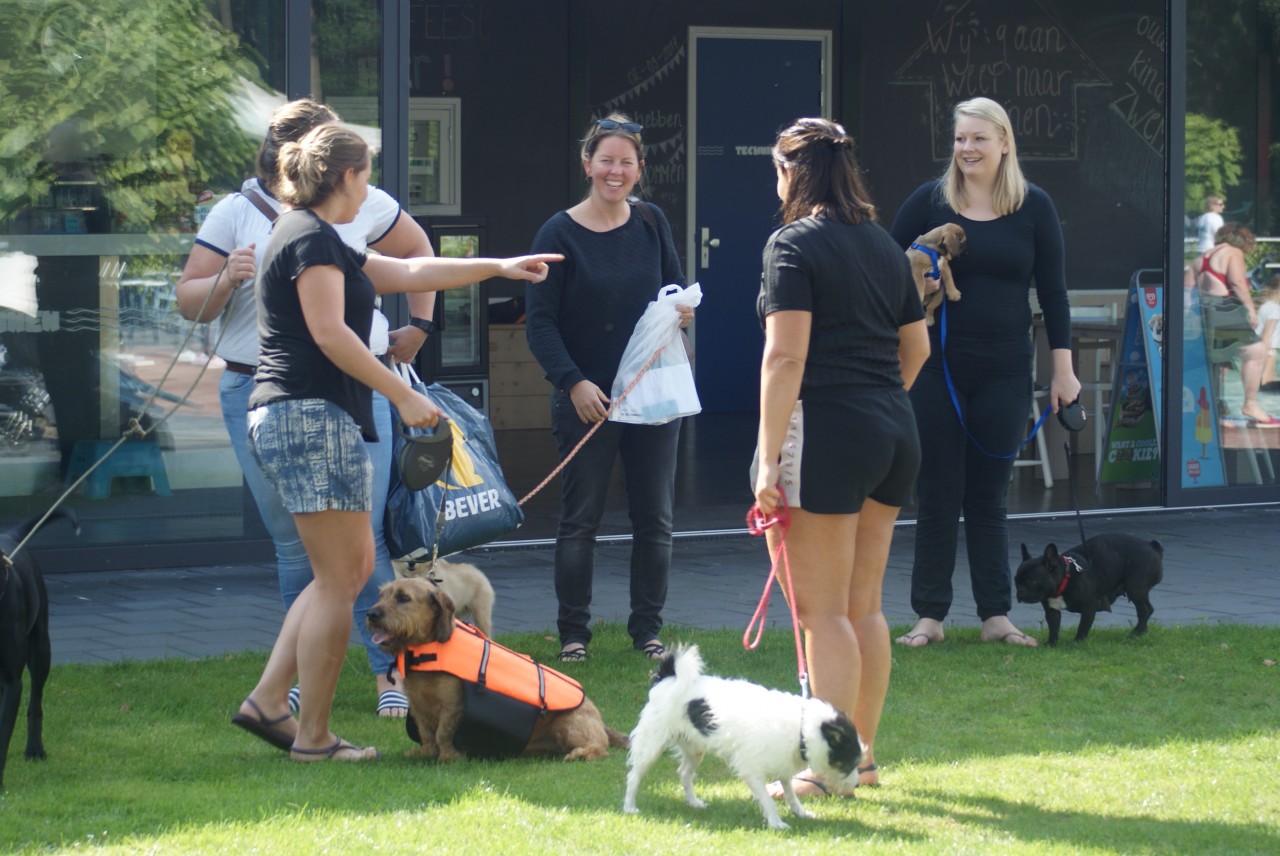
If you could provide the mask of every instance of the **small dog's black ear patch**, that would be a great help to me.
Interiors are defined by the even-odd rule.
[[[821,724],[820,731],[829,748],[828,755],[830,766],[845,775],[851,774],[862,759],[862,748],[855,727],[845,714],[838,712],[836,717]]]
[[[686,707],[686,713],[691,723],[696,730],[705,737],[713,733],[717,728],[711,708],[707,701],[701,698],[697,698],[689,701]]]
[[[676,656],[674,652],[668,652],[662,658],[654,675],[653,682],[655,684],[665,679],[675,677],[676,673],[675,665],[676,663]]]

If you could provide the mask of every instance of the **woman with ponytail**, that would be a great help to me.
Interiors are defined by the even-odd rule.
[[[278,196],[289,209],[276,222],[258,274],[257,307],[261,347],[249,404],[249,446],[293,518],[315,575],[289,609],[262,676],[232,722],[290,754],[294,761],[362,761],[379,757],[375,749],[358,747],[335,736],[328,726],[334,691],[347,648],[353,604],[373,569],[374,549],[371,522],[373,467],[363,439],[377,441],[371,389],[390,399],[406,426],[429,427],[437,424],[441,412],[368,349],[376,294],[431,291],[464,286],[496,275],[540,283],[557,255],[528,256],[512,259],[392,258],[365,254],[346,245],[333,226],[352,221],[366,198],[371,167],[369,148],[358,134],[338,124],[324,124],[280,148]],[[296,675],[303,700],[296,723],[290,715],[287,694]]]
[[[785,538],[798,618],[803,628],[813,694],[849,715],[867,749],[857,776],[861,785],[879,784],[873,745],[890,679],[890,639],[881,606],[881,590],[895,521],[902,505],[910,499],[920,459],[920,446],[907,393],[929,352],[922,308],[904,254],[875,219],[875,210],[863,186],[851,138],[837,122],[808,117],[781,131],[773,150],[783,225],[770,237],[764,251],[762,284],[756,309],[766,334],[761,375],[761,411],[753,489],[760,512],[770,516],[785,508],[790,527],[767,529],[770,551],[777,556],[780,539]],[[792,783],[797,795],[833,793],[835,785],[805,770]]]

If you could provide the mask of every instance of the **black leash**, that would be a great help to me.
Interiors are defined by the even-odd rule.
[[[1070,437],[1084,428],[1087,416],[1078,399],[1071,404],[1059,409],[1058,418],[1059,422],[1068,433],[1064,445],[1064,452],[1067,458],[1067,465],[1069,489],[1079,531],[1081,543],[1086,540],[1082,522],[1082,517],[1076,493],[1076,461],[1071,452]]]

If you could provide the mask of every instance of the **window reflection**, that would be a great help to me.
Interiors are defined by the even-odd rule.
[[[1184,370],[1181,385],[1183,445],[1183,488],[1275,483],[1280,453],[1280,385],[1262,382],[1275,357],[1261,313],[1267,301],[1262,290],[1272,275],[1280,271],[1280,150],[1272,130],[1280,126],[1278,45],[1280,37],[1275,4],[1253,0],[1191,0],[1187,6],[1188,40],[1183,293]]]
[[[7,521],[42,512],[129,430],[144,436],[127,442],[84,481],[70,500],[85,525],[76,545],[239,538],[251,527],[218,405],[219,366],[209,358],[218,325],[192,327],[175,312],[174,287],[201,216],[248,175],[270,111],[283,100],[283,4],[230,0],[69,0],[53,4],[9,4],[0,33],[0,101],[9,124],[0,189],[0,517]]]

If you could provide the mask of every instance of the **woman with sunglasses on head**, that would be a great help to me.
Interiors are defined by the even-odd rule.
[[[781,131],[773,149],[783,226],[770,237],[763,254],[763,277],[756,309],[766,334],[761,373],[761,412],[752,486],[758,508],[765,516],[785,511],[790,524],[766,529],[770,552],[776,556],[784,537],[799,623],[803,626],[813,693],[850,716],[867,748],[858,783],[879,784],[873,745],[891,673],[889,631],[881,606],[882,587],[896,516],[910,498],[920,459],[920,446],[907,393],[929,351],[924,317],[905,256],[875,219],[875,209],[864,189],[851,138],[839,124],[822,118],[804,118]],[[805,770],[791,782],[798,795],[828,794],[836,786]]]
[[[366,199],[371,165],[369,148],[358,134],[331,122],[280,148],[278,198],[291,208],[278,218],[261,263],[256,292],[261,347],[248,407],[249,448],[293,520],[313,569],[313,577],[290,606],[261,678],[233,718],[233,723],[290,754],[294,761],[362,761],[378,757],[376,751],[339,740],[328,727],[333,695],[346,652],[353,604],[373,570],[374,548],[370,519],[374,479],[371,457],[363,441],[378,441],[371,390],[390,400],[408,427],[433,427],[441,417],[438,408],[373,354],[368,347],[375,298],[378,294],[432,291],[464,286],[493,275],[539,283],[556,255],[528,256],[512,259],[393,259],[352,249],[333,227],[353,221]],[[303,699],[296,723],[289,714],[288,690],[297,676]]]
[[[665,653],[659,637],[671,558],[676,455],[681,419],[661,425],[639,425],[605,421],[614,377],[635,325],[664,284],[685,284],[667,218],[656,205],[632,199],[645,170],[642,127],[617,112],[591,123],[581,147],[581,163],[588,186],[587,196],[576,205],[549,218],[533,240],[532,251],[562,253],[567,261],[553,268],[544,284],[526,290],[527,335],[530,348],[554,388],[551,399],[552,430],[561,456],[565,458],[596,423],[605,422],[568,463],[562,474],[563,495],[555,555],[555,586],[559,604],[558,625],[562,662],[585,661],[591,637],[590,616],[595,539],[602,517],[615,460],[622,458],[633,534],[630,574],[631,612],[627,627],[635,648],[653,660]],[[693,309],[681,308],[681,327],[693,320]]]
[[[964,519],[970,576],[983,641],[1035,648],[1035,639],[1019,630],[1007,616],[1013,604],[1006,499],[1017,448],[1026,435],[1033,392],[1030,290],[1034,286],[1042,312],[1053,366],[1047,406],[1054,412],[1076,400],[1081,386],[1073,370],[1064,245],[1060,221],[1048,193],[1023,178],[1011,123],[1002,105],[988,98],[974,98],[955,106],[953,156],[940,179],[923,184],[903,204],[890,231],[904,251],[921,234],[948,222],[960,225],[967,235],[966,252],[949,263],[961,300],[943,302],[931,331],[932,353],[910,395],[922,436],[928,431],[917,489],[918,515],[910,601],[919,621],[895,643],[918,648],[944,640],[943,622],[950,610],[960,517]]]

